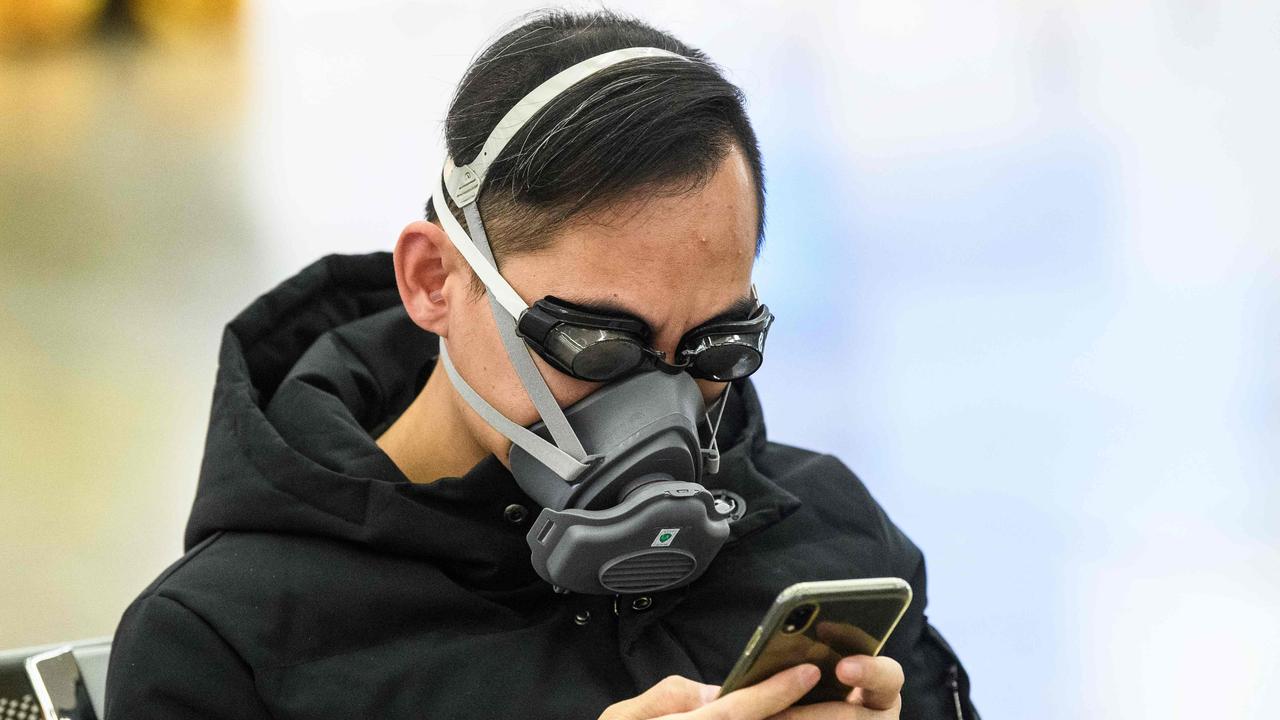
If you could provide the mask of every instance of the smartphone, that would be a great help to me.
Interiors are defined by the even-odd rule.
[[[891,577],[798,583],[782,591],[748,642],[742,654],[722,686],[720,696],[764,680],[779,672],[803,663],[815,663],[823,672],[818,684],[796,704],[844,700],[853,689],[836,679],[835,667],[839,660],[850,655],[877,655],[909,605],[912,595],[911,587],[904,579]]]
[[[25,659],[25,666],[45,720],[98,720],[79,666],[69,646],[64,646]]]

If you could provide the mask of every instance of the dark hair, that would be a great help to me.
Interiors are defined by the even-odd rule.
[[[522,24],[498,38],[473,61],[456,91],[445,122],[446,145],[459,166],[473,160],[497,122],[517,101],[551,76],[585,59],[617,49],[642,46],[666,49],[693,61],[648,58],[622,62],[577,83],[544,107],[513,137],[490,167],[480,192],[479,206],[496,258],[541,249],[577,213],[601,208],[643,190],[666,197],[695,191],[708,181],[733,146],[740,148],[753,174],[758,213],[756,251],[762,246],[764,226],[764,176],[758,143],[745,111],[743,95],[702,52],[638,20],[609,11],[575,12],[552,10],[528,16]],[[428,221],[437,219],[430,200],[426,208]]]

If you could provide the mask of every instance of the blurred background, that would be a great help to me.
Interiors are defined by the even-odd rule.
[[[1280,202],[1279,6],[1273,3],[1018,1],[707,2],[610,2],[706,50],[746,92],[767,165],[769,226],[757,283],[778,318],[758,382],[772,439],[835,454],[853,468],[929,559],[929,616],[957,649],[973,679],[974,699],[986,718],[1273,717],[1280,690]],[[222,326],[248,302],[323,254],[391,249],[402,226],[419,216],[438,165],[445,104],[471,56],[535,3],[384,0],[0,0],[0,554],[0,649],[111,634],[126,604],[182,553],[181,538],[196,483]]]

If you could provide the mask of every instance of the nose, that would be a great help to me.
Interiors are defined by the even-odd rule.
[[[681,359],[678,355],[678,345],[681,335],[668,331],[653,338],[651,347],[663,354],[663,358],[667,363],[674,364],[680,364]]]

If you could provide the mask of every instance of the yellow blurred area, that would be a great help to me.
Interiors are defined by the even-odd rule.
[[[129,3],[130,14],[149,35],[171,41],[191,40],[234,27],[239,17],[240,9],[239,0],[134,0]]]
[[[15,52],[43,46],[55,46],[86,37],[99,22],[108,6],[107,0],[0,0],[0,50]],[[239,0],[132,0],[125,4],[127,14],[148,37],[169,41],[187,41],[224,33],[237,25],[241,8]]]
[[[105,0],[0,0],[0,48],[10,48],[43,44],[58,44],[81,36],[97,21],[106,5]]]
[[[111,634],[122,610],[180,551],[183,517],[171,509],[191,503],[201,446],[222,312],[210,309],[231,284],[231,257],[243,257],[252,233],[242,189],[240,155],[246,82],[236,2],[137,2],[127,6],[141,32],[95,33],[103,2],[0,0],[0,209],[0,551],[0,564],[15,581],[0,586],[0,648]]]

